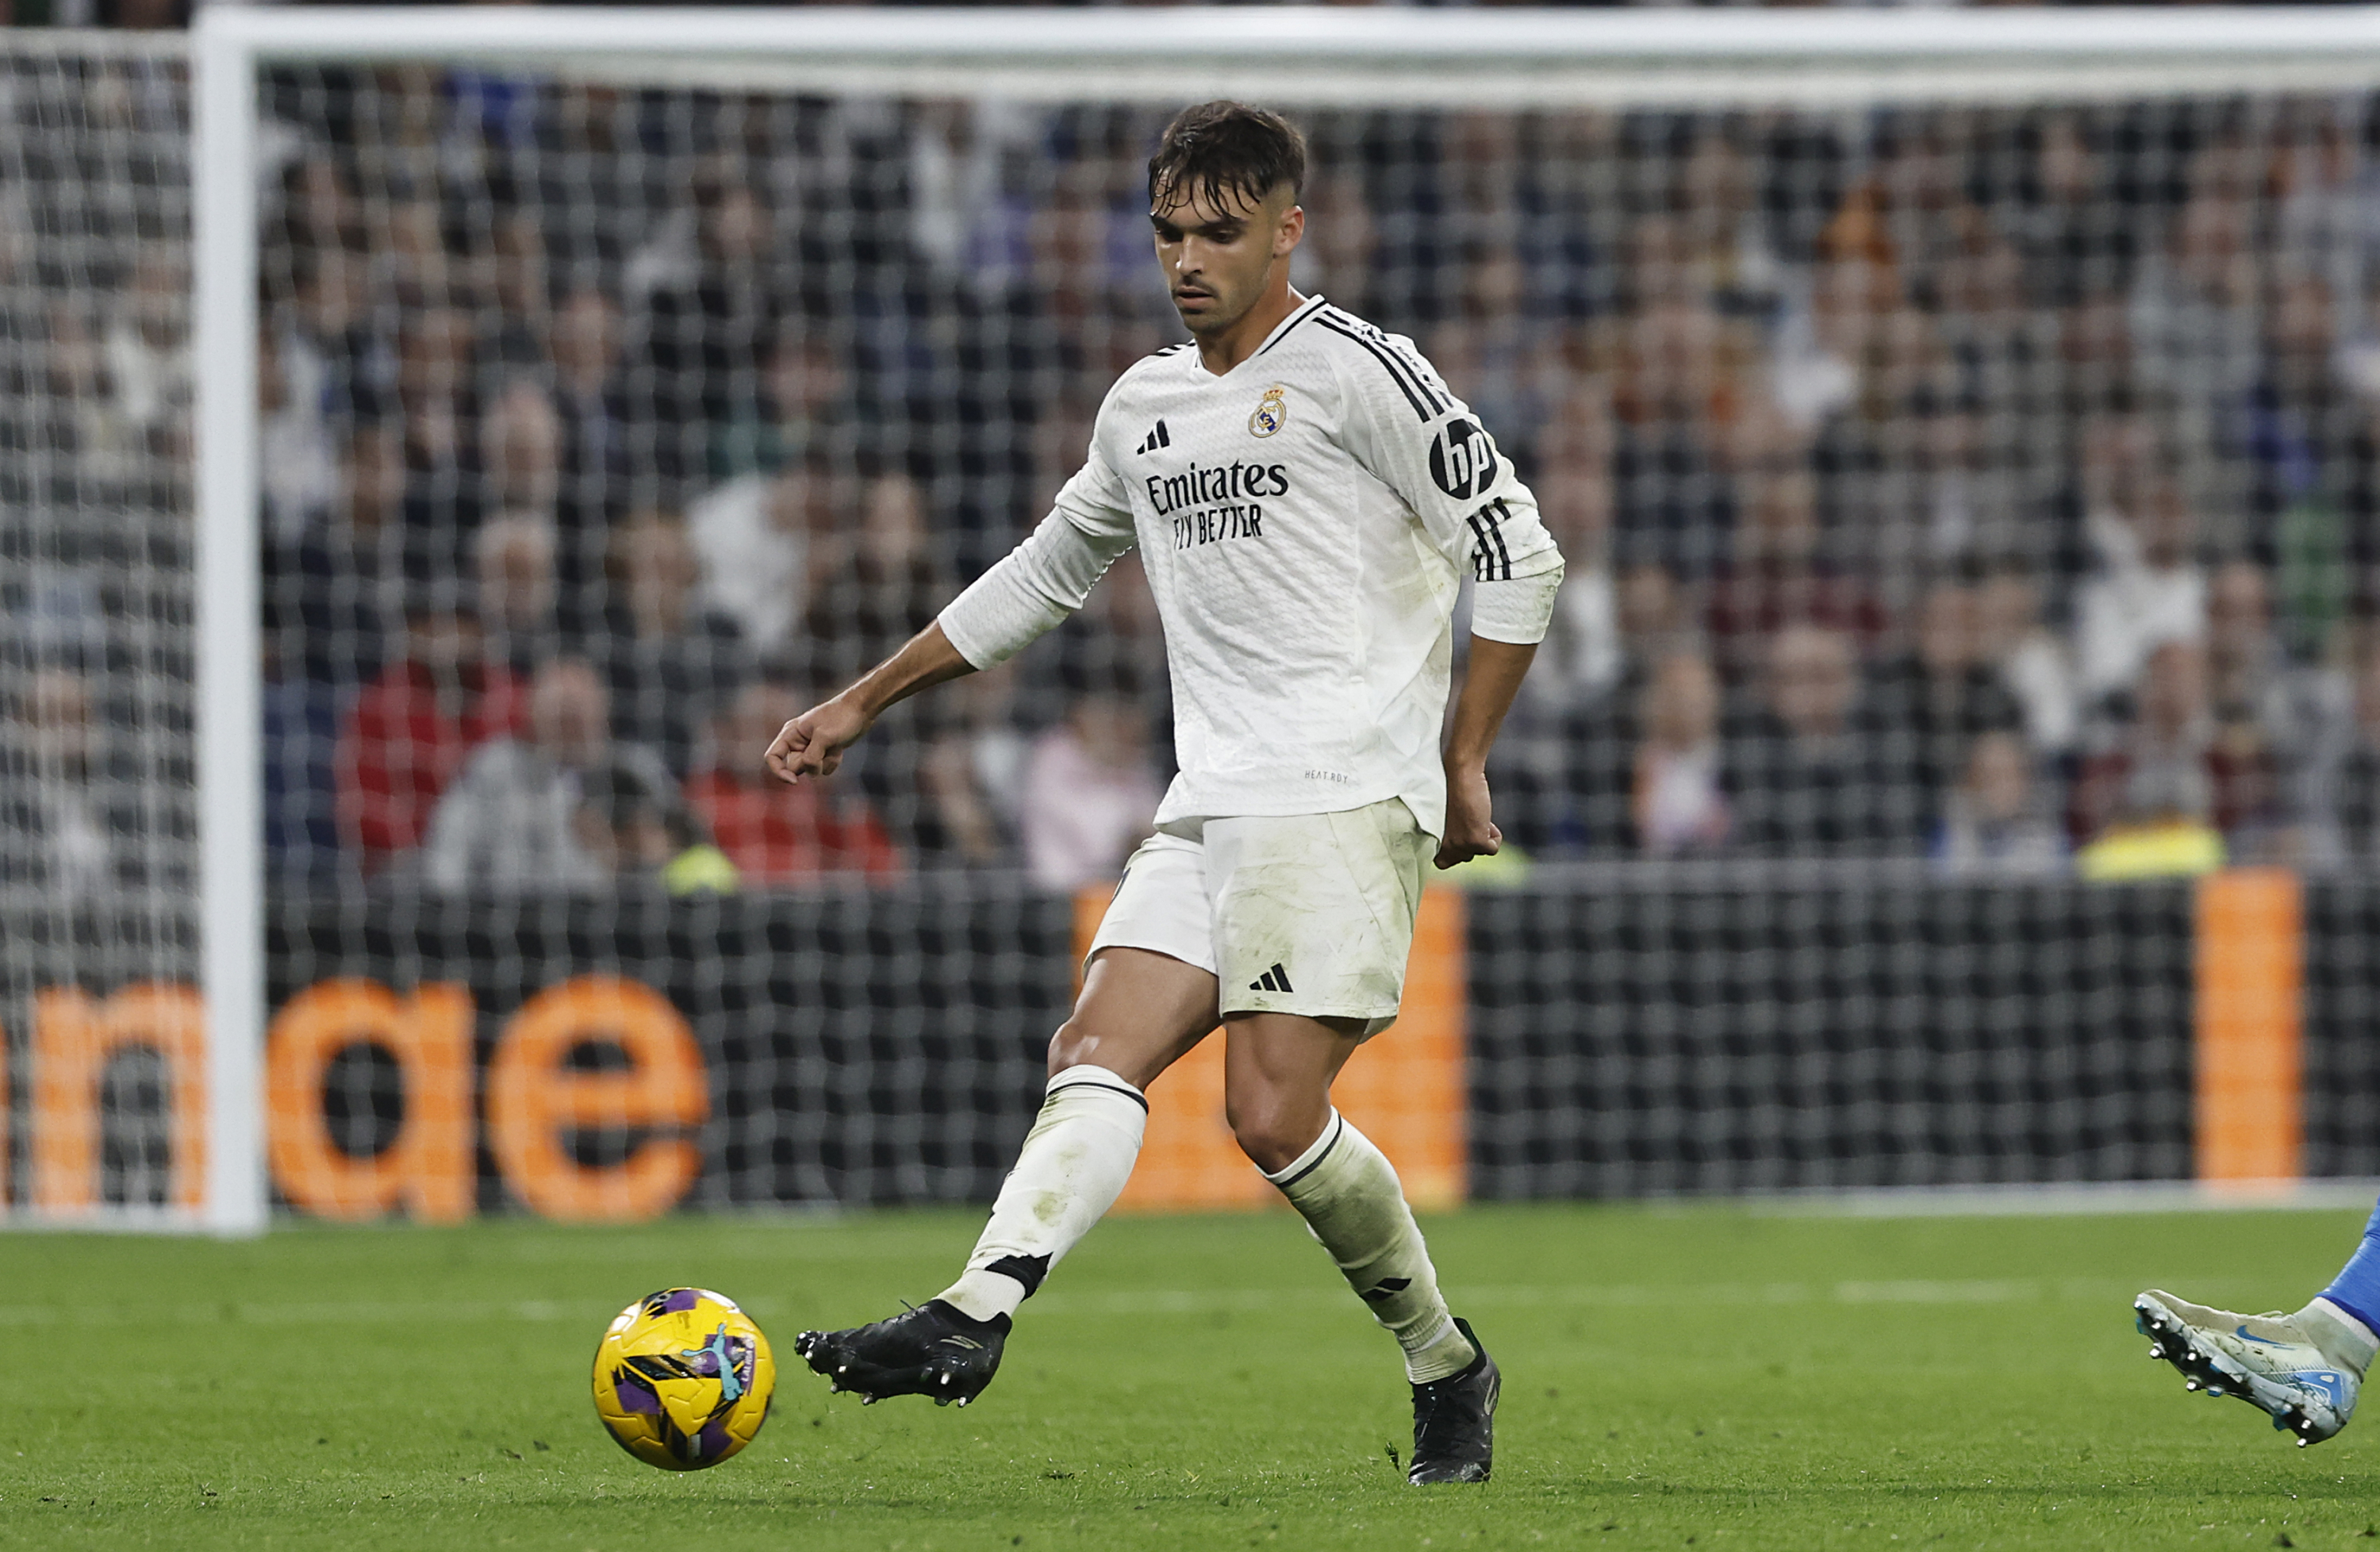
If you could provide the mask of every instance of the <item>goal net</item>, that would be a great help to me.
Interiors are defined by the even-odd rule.
[[[206,1080],[199,1000],[198,860],[193,756],[193,540],[188,74],[179,41],[0,31],[0,1194],[17,1206],[70,1217],[107,1202],[127,1220],[188,1214],[205,1198]]]
[[[1224,93],[1290,112],[1313,153],[1295,284],[1413,341],[1532,481],[1571,575],[1492,772],[1512,857],[1443,916],[1449,1011],[1383,1064],[1428,1048],[1456,1194],[1510,1195],[2374,1173],[2368,867],[2380,826],[2380,639],[2371,636],[2380,388],[2380,39],[2359,16],[2181,17],[2145,40],[2091,16],[1797,18],[1199,12],[900,16],[516,11],[405,14],[209,11],[196,37],[200,308],[186,316],[192,105],[180,61],[14,46],[3,252],[18,465],[8,471],[8,910],[0,960],[18,1207],[447,1218],[516,1207],[563,1217],[988,1195],[1032,1115],[1081,934],[1170,774],[1163,637],[1135,564],[1019,662],[905,705],[822,787],[773,788],[756,758],[780,722],[888,651],[1040,518],[1122,369],[1182,334],[1149,257],[1142,164],[1172,111]]]

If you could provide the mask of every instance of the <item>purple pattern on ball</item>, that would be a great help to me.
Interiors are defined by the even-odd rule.
[[[657,1392],[631,1376],[627,1370],[615,1370],[613,1380],[620,1409],[624,1413],[646,1415],[661,1415],[663,1410]]]
[[[714,1420],[702,1428],[698,1437],[699,1448],[696,1458],[707,1461],[714,1461],[725,1456],[730,1447],[730,1439],[723,1420]]]
[[[699,1292],[694,1290],[681,1289],[669,1291],[662,1306],[663,1313],[680,1313],[691,1311],[697,1307],[700,1298]]]

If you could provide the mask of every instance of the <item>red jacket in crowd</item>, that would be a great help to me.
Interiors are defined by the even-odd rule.
[[[812,782],[791,787],[772,781],[763,785],[746,784],[716,767],[697,772],[685,784],[686,798],[747,883],[789,882],[838,871],[889,876],[903,870],[899,853],[871,811],[855,803],[839,814]]]
[[[342,842],[357,851],[367,871],[420,843],[437,801],[472,750],[488,739],[518,732],[527,725],[527,687],[504,666],[467,666],[460,693],[443,705],[430,668],[406,661],[393,666],[361,691],[343,727],[336,761],[337,811]]]

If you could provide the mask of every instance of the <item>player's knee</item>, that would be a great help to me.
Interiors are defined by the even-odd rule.
[[[1240,1148],[1259,1170],[1275,1174],[1296,1159],[1311,1145],[1320,1129],[1303,1106],[1288,1105],[1276,1097],[1226,1102],[1227,1120]]]
[[[1076,1019],[1069,1019],[1053,1034],[1048,1049],[1048,1074],[1052,1077],[1074,1067],[1099,1063],[1099,1036]]]

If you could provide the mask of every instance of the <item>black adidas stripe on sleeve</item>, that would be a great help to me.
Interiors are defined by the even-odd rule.
[[[1474,564],[1475,580],[1509,580],[1512,576],[1512,563],[1508,548],[1500,531],[1500,522],[1510,519],[1510,510],[1501,497],[1471,514],[1466,520],[1478,540]]]
[[[1316,316],[1325,309],[1326,305],[1318,297],[1307,303],[1274,337],[1256,353],[1260,356],[1278,346],[1308,319]]]
[[[1476,512],[1465,518],[1476,540],[1473,554],[1473,572],[1475,580],[1483,581],[1490,579],[1493,556],[1492,547],[1481,517]]]
[[[1351,329],[1342,326],[1329,315],[1318,319],[1321,326],[1354,342],[1374,357],[1381,365],[1422,422],[1427,423],[1434,418],[1434,412],[1428,401],[1416,393],[1415,385],[1409,382],[1399,365],[1385,348]]]
[[[1424,397],[1432,404],[1437,413],[1443,413],[1451,406],[1451,401],[1442,393],[1434,374],[1414,353],[1383,337],[1380,343],[1394,359],[1402,363]]]
[[[1392,371],[1398,372],[1434,414],[1442,414],[1452,406],[1452,400],[1447,396],[1435,375],[1414,353],[1399,345],[1378,327],[1333,307],[1324,309],[1330,321],[1335,321],[1343,332],[1372,346]]]

